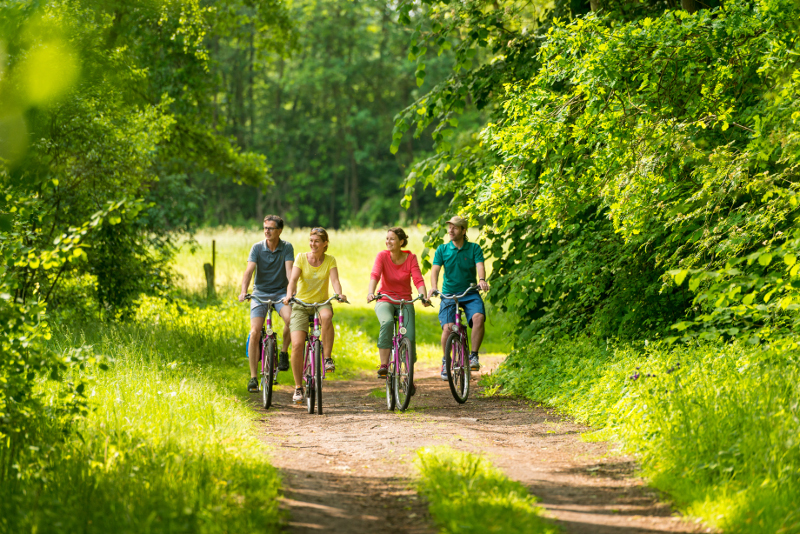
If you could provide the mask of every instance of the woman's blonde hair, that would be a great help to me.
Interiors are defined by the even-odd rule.
[[[315,235],[319,236],[326,245],[324,251],[327,251],[328,245],[329,240],[327,231],[321,227],[316,227],[311,229],[310,235]]]

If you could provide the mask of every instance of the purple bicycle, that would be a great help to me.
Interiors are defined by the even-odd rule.
[[[319,308],[333,300],[343,303],[348,303],[341,299],[339,295],[334,295],[322,303],[306,303],[296,298],[292,298],[291,301],[307,308],[314,308],[313,321],[309,321],[309,332],[306,339],[304,355],[303,372],[306,383],[305,393],[308,413],[313,414],[316,406],[316,411],[319,415],[323,415],[322,400],[322,381],[325,377],[325,370],[323,349],[320,337],[321,333],[320,326]]]
[[[262,329],[260,342],[261,350],[260,361],[261,359],[261,378],[262,404],[265,409],[269,409],[271,405],[273,389],[273,385],[277,378],[277,335],[272,326],[272,313],[274,306],[280,301],[262,300],[252,294],[247,294],[244,298],[248,300],[253,299],[260,304],[267,306],[267,311],[265,323]],[[247,346],[249,347],[250,338],[248,335]]]
[[[413,373],[414,369],[413,355],[411,342],[405,335],[407,331],[405,326],[404,309],[405,304],[412,304],[418,300],[427,302],[421,294],[411,301],[404,300],[397,300],[386,294],[379,293],[374,296],[377,301],[384,297],[396,304],[400,304],[400,309],[396,312],[392,342],[392,349],[386,379],[386,394],[388,411],[394,410],[395,406],[401,411],[407,410],[411,397],[414,393]]]
[[[473,285],[460,295],[445,295],[437,291],[433,292],[431,296],[438,296],[443,300],[454,300],[456,308],[455,318],[451,332],[447,338],[444,350],[445,363],[449,386],[452,394],[459,404],[466,403],[469,393],[470,373],[469,354],[469,339],[466,326],[461,324],[461,310],[457,299],[462,298],[472,291],[477,290],[478,286]]]

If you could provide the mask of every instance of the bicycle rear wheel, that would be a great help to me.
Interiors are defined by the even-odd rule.
[[[398,367],[395,372],[394,377],[394,388],[397,407],[402,411],[406,410],[409,404],[411,396],[411,390],[413,386],[413,369],[411,341],[407,338],[403,338],[400,343],[398,350]]]
[[[267,337],[263,346],[261,387],[262,385],[262,404],[265,409],[269,409],[271,405],[273,390],[273,376],[275,365],[275,340],[271,337]]]
[[[322,366],[324,365],[324,361],[322,353],[322,347],[320,341],[316,340],[314,343],[314,356],[315,360],[314,373],[314,378],[317,409],[317,414],[322,415],[323,413],[322,398]]]
[[[387,408],[389,411],[393,411],[395,407],[394,380],[394,376],[396,372],[395,367],[393,360],[390,360],[387,371],[385,387],[386,394]],[[390,356],[393,358],[394,355]]]
[[[459,335],[455,333],[451,333],[446,342],[445,350],[446,366],[448,381],[453,396],[458,403],[462,404],[466,402],[469,394],[470,370],[464,349]]]

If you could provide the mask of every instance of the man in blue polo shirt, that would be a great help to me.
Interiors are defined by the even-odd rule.
[[[273,306],[284,322],[282,351],[279,356],[278,370],[284,371],[289,369],[288,356],[288,347],[291,339],[289,329],[291,307],[280,302],[286,295],[289,278],[293,269],[294,256],[293,245],[279,238],[285,223],[278,215],[266,215],[263,224],[265,240],[253,244],[247,262],[247,266],[243,276],[239,301],[244,301],[253,272],[256,271],[253,295],[264,300],[279,301]],[[251,322],[250,339],[248,350],[251,377],[248,383],[248,392],[258,392],[258,367],[259,355],[258,346],[268,307],[258,303],[255,299],[251,299],[250,318]]]
[[[487,291],[489,287],[485,280],[484,256],[480,246],[467,240],[467,220],[454,215],[446,224],[450,242],[439,246],[435,253],[431,273],[431,283],[432,291],[437,290],[440,269],[444,266],[444,278],[441,293],[446,294],[461,294],[477,281],[481,290]],[[483,301],[479,293],[475,290],[459,300],[459,304],[464,307],[467,320],[472,329],[471,338],[470,368],[477,371],[480,367],[478,353],[485,331],[485,309]],[[442,329],[441,343],[443,351],[455,319],[455,302],[451,300],[441,300],[439,318]],[[441,379],[447,381],[444,357],[442,362]]]

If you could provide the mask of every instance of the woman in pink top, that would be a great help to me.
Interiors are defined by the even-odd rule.
[[[397,300],[412,300],[411,281],[424,298],[423,302],[425,306],[430,306],[425,285],[416,256],[409,251],[401,249],[408,244],[408,237],[402,228],[394,227],[387,230],[386,243],[387,250],[380,252],[377,256],[372,270],[368,293],[367,302],[375,300],[375,289],[379,281],[381,281],[380,293],[386,294]],[[394,316],[401,306],[382,298],[375,306],[375,311],[380,323],[380,331],[377,344],[381,362],[378,372],[378,377],[386,378],[392,344]],[[412,351],[412,362],[416,362],[415,337],[415,324],[414,305],[406,304],[404,312],[406,336],[411,341]]]

